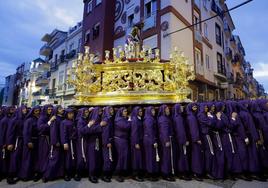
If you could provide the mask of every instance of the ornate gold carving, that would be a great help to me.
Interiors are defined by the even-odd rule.
[[[125,104],[136,104],[165,103],[173,103],[185,100],[189,94],[188,81],[194,79],[193,69],[193,65],[189,63],[187,59],[183,54],[178,52],[177,48],[171,53],[169,62],[160,62],[159,55],[159,50],[156,50],[153,58],[152,55],[152,51],[149,47],[147,51],[143,46],[143,50],[132,58],[128,58],[132,52],[130,48],[127,52],[121,47],[113,49],[113,60],[110,60],[110,52],[105,50],[105,61],[101,64],[94,64],[94,55],[89,53],[89,47],[85,47],[85,55],[79,54],[78,59],[73,61],[73,67],[67,72],[68,78],[68,83],[74,85],[77,91],[76,98],[79,104],[102,105]],[[137,54],[137,49],[132,49]]]

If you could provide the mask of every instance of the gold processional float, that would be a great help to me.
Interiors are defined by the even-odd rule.
[[[90,105],[94,106],[99,105],[112,105],[135,104],[161,104],[166,103],[189,102],[190,100],[186,98],[190,91],[188,85],[190,80],[194,80],[194,67],[183,54],[183,52],[179,52],[177,46],[170,54],[170,61],[161,61],[159,57],[160,49],[155,49],[153,54],[151,48],[143,46],[141,51],[139,45],[131,44],[123,47],[113,48],[111,59],[110,51],[105,51],[105,60],[100,64],[93,63],[95,55],[89,53],[89,47],[85,46],[85,54],[79,54],[77,59],[73,61],[72,68],[67,71],[68,79],[68,83],[74,85],[76,89],[76,93],[75,97],[78,105]]]

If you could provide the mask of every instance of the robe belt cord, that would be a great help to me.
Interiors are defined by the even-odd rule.
[[[264,143],[264,139],[262,130],[259,129],[258,131],[259,133],[261,142]],[[266,149],[264,145],[262,146],[264,150]]]
[[[218,131],[217,131],[213,133],[217,134],[216,135],[217,143],[218,143],[218,147],[219,147],[221,151],[223,150],[220,136]]]
[[[207,134],[206,137],[209,147],[210,151],[211,154],[214,155],[214,151],[212,143],[210,136],[210,135]]]
[[[81,140],[81,144],[82,156],[85,163],[86,161],[85,153],[84,146],[84,139],[82,136]]]
[[[74,153],[73,144],[72,140],[70,140],[71,150],[72,160],[74,160]]]
[[[232,137],[230,133],[228,133],[229,140],[231,145],[232,151],[232,153],[235,153],[233,142]]]
[[[173,149],[172,140],[172,136],[169,136],[170,140],[170,144],[171,154],[170,158],[171,156],[171,162],[172,172],[173,176],[175,174],[174,167],[173,154]]]

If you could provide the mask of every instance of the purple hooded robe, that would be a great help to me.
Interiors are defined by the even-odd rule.
[[[113,107],[108,106],[104,108],[104,109],[102,117],[102,121],[106,122],[107,124],[106,126],[102,127],[102,149],[103,165],[103,169],[102,169],[104,173],[110,173],[113,169],[113,163],[114,159],[113,152],[114,154],[113,145],[113,135],[114,123],[114,119],[112,115],[110,113],[110,109]],[[109,153],[109,148],[106,146],[111,143],[112,147]]]
[[[215,150],[212,142],[211,135],[212,128],[215,126],[215,119],[212,117],[208,117],[207,112],[206,114],[205,109],[206,105],[208,108],[208,104],[206,103],[201,103],[199,106],[199,111],[197,117],[201,130],[202,146],[203,144],[205,159],[205,167],[206,173],[210,174],[211,176],[213,173],[213,164],[214,164],[216,159],[215,154]]]
[[[195,103],[191,103],[186,106],[187,119],[187,124],[189,132],[191,145],[191,171],[195,174],[199,175],[203,174],[204,170],[204,154],[202,146],[196,141],[201,141],[200,131],[200,127],[196,116],[196,111],[195,113],[192,109],[193,106],[197,106],[197,104]]]
[[[84,114],[87,109],[88,111],[88,108],[80,108],[76,117],[77,121],[78,138],[76,146],[77,162],[77,164],[76,169],[78,173],[82,173],[82,171],[88,170],[87,159],[87,152],[86,137],[83,132],[84,128],[88,126],[87,125],[89,121],[89,117],[85,117]]]
[[[261,109],[258,104],[257,101],[252,101],[250,107],[251,113],[253,117],[254,122],[260,137],[260,139],[263,143],[263,145],[259,147],[259,152],[261,165],[262,167],[267,169],[268,167],[268,146],[266,141],[268,140],[268,123],[267,125]]]
[[[73,119],[68,119],[68,113],[74,113],[74,110],[69,108],[65,110],[65,119],[61,122],[60,127],[60,134],[61,144],[63,144],[61,145],[68,144],[68,150],[65,150],[64,153],[64,166],[65,174],[69,176],[70,176],[73,174],[76,167],[76,150],[77,132],[77,128],[75,125],[75,120]]]
[[[128,121],[127,117],[123,117],[122,112],[127,108],[122,107],[117,111],[115,119],[114,132],[114,142],[116,151],[117,161],[116,170],[120,173],[129,169],[130,154],[129,141],[129,140],[131,125],[130,121]]]
[[[176,144],[175,143],[177,153],[176,168],[178,172],[183,173],[188,172],[189,170],[189,165],[188,161],[187,148],[186,143],[188,139],[187,138],[186,132],[185,125],[182,115],[181,106],[180,104],[176,104],[173,106],[172,113],[173,122],[174,132],[174,137]]]
[[[139,111],[141,108],[137,106],[132,110],[131,117],[131,144],[132,170],[136,171],[140,171],[142,170],[144,166],[143,161],[143,124],[142,117],[139,117],[138,115]],[[136,149],[134,145],[139,144],[140,148],[141,149]]]
[[[158,112],[158,124],[159,140],[161,148],[160,162],[161,164],[161,171],[162,175],[167,176],[168,176],[174,173],[175,167],[174,159],[175,155],[174,151],[175,151],[173,140],[173,128],[171,115],[169,116],[168,117],[165,113],[165,109],[169,106],[165,105],[161,105]],[[166,146],[166,143],[170,142],[170,146]],[[173,168],[172,170],[172,166],[173,164]],[[172,147],[172,151],[171,149]]]
[[[56,116],[56,119],[51,123],[50,128],[50,145],[49,158],[47,166],[44,174],[44,178],[48,180],[53,180],[64,176],[64,166],[63,150],[60,143],[61,143],[60,138],[60,125],[64,118],[64,114],[60,115],[59,113],[58,115],[58,109],[62,107],[60,106],[56,106],[53,110],[53,116]]]
[[[252,116],[249,112],[248,107],[249,107],[250,101],[243,100],[245,101],[241,101],[238,103],[239,115],[240,119],[243,124],[246,134],[249,139],[249,144],[247,147],[248,159],[248,168],[249,172],[254,173],[259,173],[260,169],[260,164],[257,145],[256,143],[260,140],[259,134],[257,130]]]
[[[208,103],[208,106],[215,122],[214,126],[211,127],[211,136],[212,142],[214,149],[215,155],[215,159],[213,165],[212,175],[217,179],[223,179],[224,177],[225,164],[224,155],[224,151],[222,143],[222,134],[224,126],[224,120],[219,119],[215,116],[218,111],[219,113],[218,108],[219,103],[215,103],[211,102],[212,103]],[[212,107],[216,108],[214,109],[216,110],[212,111]]]
[[[23,138],[22,140],[23,134],[23,125],[25,120],[26,114],[25,116],[22,112],[23,109],[27,109],[27,107],[26,106],[22,106],[17,109],[17,110],[14,118],[10,121],[7,131],[7,145],[13,145],[14,147],[10,154],[9,174],[12,175],[17,175],[21,166],[22,160],[17,160],[20,159],[21,159],[22,155],[23,147]]]
[[[92,112],[90,119],[95,121],[93,125],[89,128],[88,126],[84,126],[81,130],[81,134],[86,137],[87,155],[87,165],[88,163],[89,176],[95,176],[99,175],[101,168],[101,161],[102,163],[101,156],[101,137],[102,129],[100,125],[101,119],[101,114],[99,114],[100,109],[99,107],[95,107]]]
[[[4,112],[4,117],[1,119],[0,124],[0,175],[6,175],[8,171],[9,165],[9,154],[7,151],[7,133],[8,127],[14,116],[14,114],[10,111],[15,107],[9,106],[11,107],[7,107]]]
[[[153,174],[157,173],[159,169],[159,165],[157,161],[156,160],[156,155],[158,151],[158,148],[154,148],[154,144],[157,143],[158,143],[157,134],[157,125],[156,118],[152,115],[152,111],[153,107],[150,106],[145,109],[145,115],[143,125],[144,135],[143,140],[145,159],[145,168],[147,172],[148,173]]]
[[[19,176],[21,179],[28,180],[33,177],[34,173],[36,173],[38,170],[38,130],[37,126],[38,118],[33,115],[33,113],[36,109],[40,110],[42,109],[38,106],[34,106],[27,115],[23,127],[23,147],[22,162],[20,171]],[[28,143],[32,143],[33,144],[33,148],[28,148]]]
[[[44,173],[47,167],[49,157],[50,145],[50,126],[48,123],[48,122],[52,116],[49,116],[47,113],[48,107],[53,108],[53,106],[51,105],[45,105],[42,109],[41,115],[39,119],[38,120],[37,127],[38,125],[39,139],[39,148],[43,148],[38,150],[38,159],[39,169],[39,173]]]

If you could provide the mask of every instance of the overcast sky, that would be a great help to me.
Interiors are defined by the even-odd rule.
[[[39,56],[39,49],[43,44],[41,40],[42,36],[46,33],[50,33],[53,29],[57,28],[62,30],[66,30],[71,26],[82,20],[83,8],[83,0],[4,0],[0,0],[0,72],[0,84],[4,84],[4,77],[15,72],[17,66],[24,62],[29,62]],[[235,26],[236,26],[235,34],[239,35],[246,52],[246,59],[249,60],[255,69],[254,74],[258,81],[265,86],[266,91],[268,91],[268,50],[267,46],[268,42],[268,18],[267,14],[268,0],[254,0],[254,1],[242,7],[231,12]],[[232,7],[246,0],[227,0],[228,7]]]

